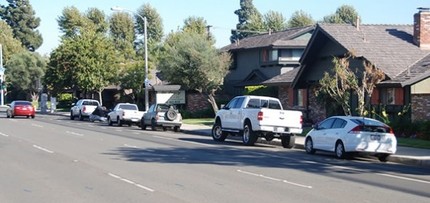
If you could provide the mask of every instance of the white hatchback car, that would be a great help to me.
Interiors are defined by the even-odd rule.
[[[306,135],[304,147],[307,153],[312,154],[317,150],[334,152],[338,158],[344,158],[349,154],[354,152],[365,153],[376,156],[380,161],[385,162],[388,156],[395,153],[397,149],[397,140],[391,127],[377,120],[363,117],[345,116],[333,116],[324,120],[318,124]]]

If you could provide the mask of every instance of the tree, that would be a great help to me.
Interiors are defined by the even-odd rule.
[[[5,65],[7,68],[5,74],[7,78],[8,84],[11,84],[16,90],[21,91],[27,92],[29,94],[33,94],[34,92],[38,92],[38,87],[43,76],[45,71],[46,66],[46,62],[44,58],[42,58],[39,54],[26,51],[24,52],[13,55],[9,61]]]
[[[207,27],[208,26],[206,20],[205,21],[203,17],[198,17],[193,16],[186,18],[184,21],[184,25],[182,29],[182,31],[187,32],[192,32],[197,33],[202,35],[206,35],[208,34]]]
[[[272,11],[268,11],[264,16],[264,26],[266,30],[277,31],[281,31],[286,29],[287,27],[286,21],[282,14],[278,12]]]
[[[63,9],[62,14],[57,20],[59,27],[60,31],[64,32],[64,37],[72,37],[79,34],[82,27],[84,26],[85,22],[84,17],[76,7],[72,6],[73,7],[67,7]]]
[[[13,30],[14,37],[20,41],[29,51],[34,51],[42,45],[43,41],[42,36],[37,29],[40,24],[40,18],[35,17],[35,11],[33,10],[29,0],[8,0],[9,5],[1,5],[0,14],[1,18],[6,21],[6,22]]]
[[[147,37],[150,43],[156,43],[154,44],[160,43],[163,36],[163,24],[161,16],[159,14],[156,9],[149,4],[144,4],[138,9],[137,13],[142,16],[147,18],[147,32],[148,36]],[[136,22],[137,33],[143,35],[144,33],[144,23],[140,17],[136,16]]]
[[[109,28],[109,24],[103,11],[100,10],[96,8],[89,8],[85,15],[88,20],[89,20],[89,27],[95,29],[96,32],[101,33],[105,33],[107,32]]]
[[[238,40],[239,40],[256,33],[251,32],[254,31],[262,31],[260,28],[263,26],[255,25],[251,25],[253,24],[251,23],[256,23],[263,22],[262,17],[262,16],[258,10],[257,10],[253,4],[252,0],[240,0],[240,9],[239,9],[234,12],[238,17],[238,23],[236,26],[236,30],[232,30],[232,36],[229,38],[232,43]],[[254,29],[257,28],[260,30],[248,30],[250,29]]]
[[[192,33],[176,32],[178,33],[173,33],[168,36],[165,43],[163,56],[160,61],[159,68],[166,80],[173,84],[178,84],[189,90],[195,90],[206,95],[209,102],[216,113],[218,109],[215,99],[215,93],[222,84],[224,76],[226,75],[231,62],[230,55],[227,53],[220,53],[205,36],[196,33]]]
[[[132,89],[133,91],[130,95],[135,102],[138,103],[139,98],[141,98],[144,94],[144,82],[146,77],[144,69],[144,61],[137,61],[129,63],[123,64],[121,70],[122,70],[119,74],[119,79],[120,85],[122,89]]]
[[[356,21],[358,17],[358,14],[354,7],[349,5],[343,5],[337,9],[335,13],[324,17],[323,22],[330,23],[336,23],[340,24],[343,23],[352,24],[356,24]]]
[[[101,98],[101,93],[106,86],[113,83],[118,69],[118,64],[114,48],[113,42],[107,38],[104,34],[95,32],[92,30],[81,30],[81,34],[68,38],[64,38],[60,46],[54,50],[53,56],[51,59],[49,73],[45,78],[46,83],[53,89],[57,89],[55,82],[59,79],[71,80],[62,83],[65,85],[71,85],[85,92],[85,93],[94,91],[99,93],[100,103],[102,103]]]
[[[2,49],[3,59],[3,63],[6,64],[12,55],[16,53],[21,53],[25,51],[24,47],[22,46],[21,42],[13,37],[13,31],[10,26],[5,23],[5,22],[0,20],[0,44],[2,45],[3,51]]]
[[[326,94],[340,105],[346,115],[352,115],[350,104],[351,96],[351,92],[355,93],[358,101],[357,112],[360,116],[366,116],[366,107],[377,83],[381,82],[385,77],[383,71],[377,68],[373,64],[363,59],[363,64],[364,70],[361,77],[358,77],[360,71],[357,70],[353,71],[349,64],[350,60],[356,57],[349,52],[345,57],[341,58],[334,57],[333,62],[334,66],[331,73],[325,72],[323,77],[320,81],[321,88],[317,94]]]
[[[118,52],[123,56],[123,60],[126,61],[133,59],[136,55],[133,45],[136,38],[135,35],[134,24],[133,19],[128,13],[122,12],[116,12],[111,16],[110,21],[110,34],[114,42],[115,47]]]
[[[293,28],[298,27],[302,27],[309,26],[315,24],[315,22],[311,16],[312,15],[308,14],[302,10],[298,10],[300,11],[295,11],[290,18],[288,22],[288,27]]]

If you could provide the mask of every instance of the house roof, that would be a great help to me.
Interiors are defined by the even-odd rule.
[[[262,83],[264,81],[268,79],[268,77],[261,71],[257,69],[254,69],[246,78],[239,82],[233,85],[239,87],[253,85],[258,85]]]
[[[391,80],[381,82],[380,84],[391,84],[396,83],[396,84],[400,83],[402,87],[403,86],[412,85],[425,79],[430,77],[430,54],[425,57],[404,71],[396,77]]]
[[[287,85],[292,83],[297,75],[298,71],[299,71],[300,67],[296,67],[298,68],[293,68],[293,69],[287,72],[280,75],[274,77],[270,79],[263,82],[262,84],[267,85],[274,85],[285,84]]]
[[[304,47],[308,44],[308,40],[300,39],[293,39],[301,35],[312,31],[316,26],[308,26],[306,27],[294,28],[283,30],[285,31],[274,32],[270,34],[261,34],[248,37],[240,40],[236,43],[233,43],[222,48],[221,51],[232,51],[242,49],[248,49],[264,47],[278,47],[276,46],[283,47],[290,46],[294,47],[297,46]]]
[[[298,76],[294,82],[295,85],[306,68],[305,64],[314,59],[311,53],[321,48],[317,45],[313,46],[313,43],[321,45],[316,39],[321,39],[318,35],[323,35],[333,42],[344,48],[356,57],[360,57],[370,62],[383,71],[387,77],[386,83],[402,83],[406,80],[410,80],[412,75],[405,77],[405,72],[413,69],[419,72],[423,70],[418,67],[413,68],[420,61],[429,56],[430,50],[423,50],[413,43],[413,25],[360,25],[358,28],[349,24],[322,24],[318,24],[309,44],[300,60],[302,67],[299,71]]]

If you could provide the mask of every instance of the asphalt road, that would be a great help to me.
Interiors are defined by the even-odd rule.
[[[36,119],[17,118],[8,119],[0,113],[0,202],[236,202],[430,202],[430,169],[389,163],[381,163],[374,159],[337,160],[330,154],[307,155],[301,150],[290,150],[279,147],[260,144],[254,147],[244,147],[240,142],[230,141],[219,143],[212,141],[211,137],[160,131],[143,131],[135,126],[129,127],[108,126],[104,124],[69,120],[65,117],[45,115],[37,115]]]

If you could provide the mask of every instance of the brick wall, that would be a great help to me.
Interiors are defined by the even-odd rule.
[[[186,97],[186,109],[191,112],[195,112],[203,110],[210,108],[212,108],[211,104],[207,101],[207,97],[203,94],[196,92],[187,92]]]
[[[411,95],[411,107],[412,117],[412,121],[421,121],[430,120],[430,94],[415,94]]]

